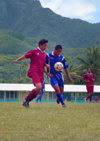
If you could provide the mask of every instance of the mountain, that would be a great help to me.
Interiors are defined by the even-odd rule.
[[[22,33],[17,33],[12,31],[2,30],[0,30],[0,53],[3,54],[7,55],[8,54],[22,54],[22,53],[27,51],[31,48],[33,47],[29,44],[24,36],[25,35],[20,34]]]
[[[99,31],[100,27],[100,23],[96,24],[92,24],[78,19],[74,19],[66,18],[56,14],[48,8],[43,8],[38,0],[0,0],[0,29],[7,30],[11,30],[16,32],[21,33],[28,37],[40,39],[42,38],[46,38],[50,41],[48,42],[52,42],[56,44],[61,44],[66,48],[81,48],[89,46],[98,45],[100,45],[100,33]]]

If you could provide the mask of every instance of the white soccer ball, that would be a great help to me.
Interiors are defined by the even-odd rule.
[[[54,65],[55,70],[58,71],[62,71],[64,67],[62,63],[60,62],[56,62]]]

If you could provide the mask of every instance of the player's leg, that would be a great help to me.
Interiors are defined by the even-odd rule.
[[[42,95],[40,93],[39,95],[36,99],[36,102],[40,101],[41,103],[42,99]]]
[[[62,93],[61,95],[60,87],[59,87],[57,78],[55,76],[51,77],[51,81],[50,79],[51,84],[55,91],[57,97],[61,103],[62,105],[66,105],[65,104],[63,100]]]
[[[60,91],[63,97],[64,84],[64,81],[62,77],[59,79],[58,78],[58,83],[60,90]],[[58,98],[57,97],[57,102],[59,105],[60,102]]]
[[[53,87],[55,91],[57,97],[63,106],[63,104],[64,104],[61,92],[60,93],[60,88],[58,84],[54,84],[56,85],[53,85]]]
[[[63,94],[64,87],[60,87],[61,94],[62,92]]]
[[[90,102],[92,102],[92,98],[94,89],[94,86],[92,84],[90,87]]]
[[[29,107],[29,103],[32,99],[36,98],[37,94],[41,92],[40,91],[42,87],[43,80],[40,78],[42,78],[44,77],[39,74],[40,73],[34,72],[32,76],[32,81],[36,88],[33,89],[25,98],[23,102],[23,106],[28,107]]]
[[[89,96],[85,99],[88,100],[88,98],[91,103],[92,101],[92,97],[93,93],[89,93]]]
[[[31,91],[25,98],[23,102],[23,106],[28,107],[29,107],[29,102],[35,98],[36,98],[37,94],[40,92],[41,88],[41,83],[35,83],[35,87],[37,87]]]
[[[42,97],[44,90],[44,86],[43,85],[45,84],[43,84],[40,92],[39,95],[36,100],[37,102],[40,101],[41,102],[42,101]]]
[[[92,102],[92,92],[90,95],[90,102]]]
[[[40,103],[42,100],[42,95],[40,95]]]
[[[60,91],[63,95],[63,89],[65,88],[61,87],[60,86]],[[57,104],[61,103],[60,102],[58,98],[57,99]]]
[[[86,99],[86,101],[89,100],[90,102],[90,96],[91,98],[90,92]]]
[[[86,98],[86,102],[89,98],[90,100],[90,90],[89,85],[86,85],[86,87],[88,95]]]
[[[59,85],[62,96],[63,99],[63,97],[64,85],[64,80],[62,79],[59,80]],[[66,104],[64,104],[63,107],[66,107]]]
[[[37,94],[40,92],[42,85],[41,87],[41,83],[35,83],[35,87],[37,87],[31,91],[28,95],[27,98],[27,99],[29,103],[32,99],[36,98]]]
[[[36,102],[40,101],[40,96],[41,98],[40,94],[39,94],[36,99]]]
[[[89,86],[91,85],[87,86],[87,91],[89,95],[87,96],[86,101],[89,99],[90,103],[92,100],[93,90],[93,86]]]

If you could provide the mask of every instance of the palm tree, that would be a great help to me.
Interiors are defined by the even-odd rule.
[[[71,58],[69,56],[65,56],[65,60],[66,59],[69,66],[68,70],[69,70],[71,76],[74,80],[74,81],[75,84],[79,84],[81,82],[82,78],[83,77],[79,74],[81,73],[77,73],[77,70],[81,69],[80,68],[80,66],[76,66],[76,65],[72,63]],[[65,83],[68,83],[65,72],[64,73],[64,77]]]
[[[100,52],[99,47],[97,47],[93,46],[92,48],[88,47],[87,50],[86,55],[85,53],[85,58],[84,59],[82,58],[77,57],[79,58],[77,58],[81,63],[79,72],[81,73],[85,71],[87,68],[91,68],[92,72],[95,74],[96,78],[98,78],[99,83],[100,81]]]

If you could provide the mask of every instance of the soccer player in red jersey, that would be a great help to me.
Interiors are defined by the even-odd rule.
[[[89,99],[90,103],[92,101],[92,97],[94,89],[94,80],[95,78],[93,73],[92,73],[90,68],[89,67],[86,74],[84,74],[83,79],[83,80],[86,84],[87,91],[89,95],[87,96],[86,101]]]
[[[25,98],[23,102],[23,106],[28,107],[29,107],[29,102],[37,96],[37,95],[40,91],[41,90],[44,79],[44,67],[47,66],[45,67],[49,66],[45,64],[46,54],[45,50],[47,46],[48,42],[48,40],[44,39],[43,39],[39,41],[38,46],[38,47],[29,51],[25,54],[17,59],[11,62],[11,64],[13,64],[21,60],[29,58],[27,59],[30,59],[30,67],[27,74],[28,76],[28,77],[32,78],[32,82],[35,86],[36,88],[31,91]]]

